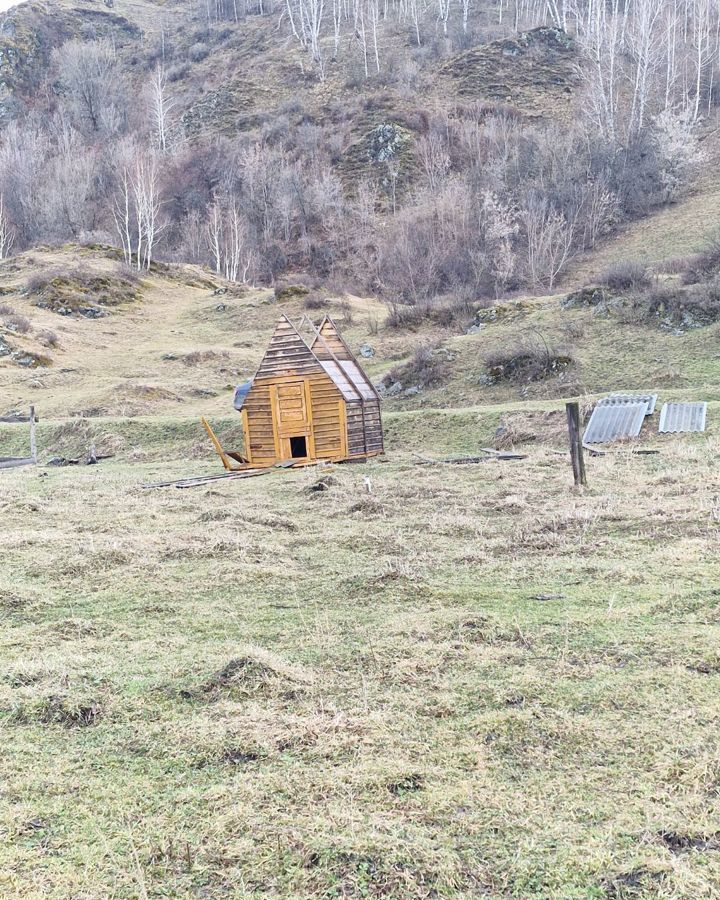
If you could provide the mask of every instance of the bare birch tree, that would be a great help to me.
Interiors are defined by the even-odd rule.
[[[165,70],[159,62],[156,67],[150,87],[150,104],[151,118],[153,123],[158,150],[162,153],[168,152],[169,134],[171,127],[171,116],[176,104],[175,100],[167,94],[167,79]]]
[[[11,253],[15,239],[15,231],[9,220],[5,206],[4,200],[4,196],[0,194],[0,259],[6,259]]]

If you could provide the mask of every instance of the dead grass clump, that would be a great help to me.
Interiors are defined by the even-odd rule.
[[[204,351],[194,351],[184,355],[181,360],[185,366],[192,367],[205,363],[229,359],[229,353],[226,351],[220,351],[206,350]]]
[[[516,446],[539,441],[543,443],[565,445],[567,438],[567,421],[564,411],[551,410],[550,411],[515,412],[502,415],[494,437],[493,446],[499,450],[510,449]],[[583,405],[581,412],[583,418],[588,411]]]
[[[9,614],[21,612],[31,601],[15,593],[4,592],[0,592],[0,609]]]
[[[210,510],[203,513],[199,516],[198,521],[202,523],[210,522],[223,521],[236,518],[235,513],[228,510],[217,509],[219,510]]]
[[[571,321],[564,322],[561,327],[564,334],[567,339],[573,341],[581,341],[585,336],[586,330],[584,322],[579,320],[569,320]]]
[[[134,385],[118,386],[118,391],[121,391],[127,395],[135,396],[147,401],[163,401],[168,400],[178,402],[182,402],[180,395],[161,387],[141,384]]]
[[[386,784],[388,791],[395,796],[399,797],[419,791],[425,786],[425,777],[420,773],[413,772],[402,776],[398,778],[393,779]]]
[[[235,766],[246,766],[250,764],[260,762],[268,757],[267,751],[262,748],[253,748],[233,746],[229,746],[223,750],[219,759],[223,763]]]
[[[521,341],[512,346],[500,348],[487,354],[485,358],[485,364],[489,378],[494,382],[506,380],[516,380],[524,382],[536,382],[555,376],[566,370],[576,362],[574,356],[568,348],[561,350],[551,346],[543,338],[538,341]]]
[[[333,475],[326,475],[304,488],[305,491],[311,494],[316,494],[329,491],[332,487],[336,487],[338,485],[338,481]]]
[[[293,667],[269,652],[256,648],[233,658],[200,683],[198,687],[182,690],[180,695],[186,699],[203,699],[216,700],[222,697],[230,697],[236,699],[246,699],[258,696],[274,696],[289,700],[303,691],[311,679],[308,673],[298,667]]]
[[[340,517],[347,515],[361,514],[371,516],[383,515],[385,512],[385,507],[377,498],[369,494],[364,494],[348,506],[346,510],[336,514]]]
[[[44,725],[59,725],[66,728],[82,728],[95,725],[104,716],[104,710],[100,703],[93,699],[80,699],[76,700],[57,695],[51,695],[36,702],[23,705],[14,714],[13,719],[20,724],[29,724],[36,723]]]

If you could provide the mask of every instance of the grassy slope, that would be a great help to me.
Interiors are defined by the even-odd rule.
[[[224,283],[196,267],[178,267],[142,279],[139,300],[110,308],[108,317],[96,320],[63,316],[38,308],[24,290],[29,274],[46,271],[72,274],[77,263],[84,272],[113,276],[122,273],[121,265],[101,252],[69,249],[37,250],[0,265],[0,288],[4,290],[3,303],[30,320],[31,330],[26,336],[0,330],[0,336],[17,348],[50,355],[52,365],[31,370],[1,358],[0,413],[34,404],[49,423],[40,445],[45,454],[83,450],[78,444],[92,436],[99,445],[130,456],[134,444],[157,451],[167,436],[165,421],[192,456],[204,455],[208,447],[197,423],[201,415],[211,415],[231,441],[239,439],[231,404],[233,386],[254,373],[278,316],[284,312],[297,321],[306,311],[299,299],[277,304],[268,290],[215,293]],[[385,306],[371,299],[354,298],[348,303],[329,297],[322,308],[309,313],[316,320],[328,311],[337,319],[354,351],[369,342],[376,354],[365,364],[373,379],[408,360],[416,347],[441,342],[452,356],[445,379],[415,396],[389,398],[384,405],[391,447],[398,449],[421,420],[420,412],[435,409],[454,425],[434,437],[430,428],[423,432],[432,447],[462,449],[468,440],[488,444],[503,413],[521,417],[530,400],[538,411],[561,408],[560,398],[616,390],[656,390],[662,399],[719,399],[720,366],[716,352],[720,324],[675,335],[654,326],[621,325],[612,317],[597,317],[591,309],[562,310],[560,296],[513,301],[499,307],[498,318],[473,335],[461,335],[433,326],[411,332],[395,331],[384,325]],[[578,364],[559,378],[530,385],[512,381],[488,387],[484,382],[486,353],[499,347],[537,339],[539,333],[552,345],[572,345]],[[45,349],[40,340],[47,329],[56,332],[58,347]],[[85,415],[86,422],[73,430],[54,423]],[[16,453],[23,438],[16,429],[4,430]],[[557,435],[537,420],[540,435],[557,442]]]
[[[573,261],[563,278],[564,285],[580,284],[597,278],[605,268],[621,260],[637,260],[651,265],[671,258],[682,258],[700,250],[709,239],[715,235],[720,227],[720,178],[717,173],[720,154],[716,133],[713,129],[702,144],[706,158],[700,174],[689,195],[645,218],[629,224],[618,233],[602,241],[592,252]]]

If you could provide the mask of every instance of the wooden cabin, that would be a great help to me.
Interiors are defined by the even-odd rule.
[[[268,467],[284,461],[312,462],[318,460],[336,461],[366,458],[384,452],[379,395],[329,317],[325,318],[318,329],[312,326],[312,335],[309,344],[286,316],[282,316],[260,365],[239,406],[242,415],[247,463],[253,467]]]

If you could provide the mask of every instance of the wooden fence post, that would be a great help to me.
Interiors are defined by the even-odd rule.
[[[30,408],[30,455],[34,462],[37,462],[36,426],[35,409],[33,405]]]
[[[580,429],[580,411],[578,402],[566,402],[566,408],[570,446],[570,450],[575,486],[581,485],[585,486],[587,483]]]

